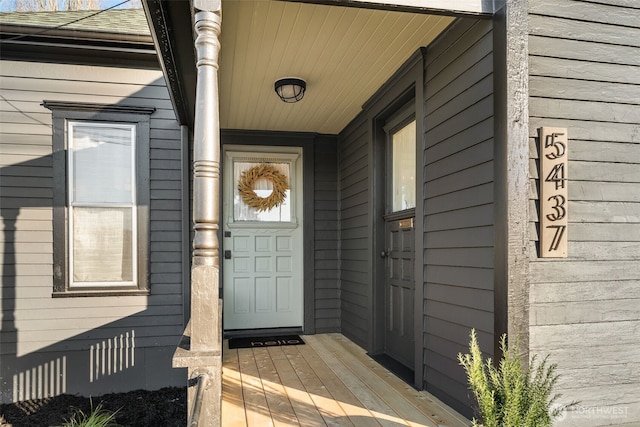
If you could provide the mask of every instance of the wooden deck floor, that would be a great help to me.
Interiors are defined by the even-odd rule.
[[[426,393],[416,391],[367,356],[363,350],[340,334],[325,334],[302,337],[307,345],[231,350],[225,347],[223,365],[222,427],[250,426],[391,426],[468,427],[471,423]]]

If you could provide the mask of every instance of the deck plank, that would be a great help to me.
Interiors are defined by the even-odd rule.
[[[322,381],[326,388],[331,391],[332,395],[345,412],[353,424],[357,427],[377,427],[381,426],[374,416],[336,374],[328,365],[324,359],[320,356],[312,346],[305,346],[299,348],[300,353]]]
[[[300,425],[294,410],[286,392],[285,388],[282,384],[276,368],[270,355],[266,348],[258,348],[253,350],[266,398],[273,419],[274,427]]]
[[[397,392],[388,394],[392,396],[402,396],[404,400],[423,414],[438,426],[445,427],[467,427],[470,423],[465,418],[445,405],[432,395],[423,391],[419,391],[407,384],[367,355],[366,351],[340,334],[326,334],[318,337],[336,353],[344,356],[348,355],[358,360],[362,367],[360,371],[362,375],[373,374],[385,382],[387,387]]]
[[[221,406],[221,415],[223,420],[225,420],[225,425],[236,427],[247,427],[246,419],[239,363],[237,350],[229,350],[227,346],[223,351],[222,393],[224,397]]]
[[[470,422],[426,392],[416,390],[402,381],[368,356],[364,350],[340,334],[324,334],[303,337],[308,345],[229,350],[227,341],[223,349],[223,377],[222,385],[223,399],[221,411],[222,425],[226,427],[283,426],[317,426],[398,427],[402,426],[425,427],[468,427]]]
[[[298,346],[286,346],[282,349],[289,359],[301,382],[310,396],[328,426],[342,426],[353,427],[353,423],[349,419],[347,415],[339,404],[335,400],[328,389],[324,385],[320,379],[299,352]]]
[[[289,400],[301,426],[324,426],[326,425],[321,414],[300,380],[295,370],[281,347],[271,347],[268,351],[272,358],[275,367]]]
[[[253,351],[252,349],[239,349],[238,353],[244,400],[247,423],[247,427],[273,427],[273,422],[265,394],[259,374]]]
[[[396,427],[400,425],[408,426],[402,416],[393,410],[376,392],[373,388],[377,388],[375,383],[367,383],[357,376],[347,364],[345,364],[341,357],[337,357],[334,353],[327,349],[326,344],[320,341],[315,337],[308,336],[304,338],[319,353],[324,360],[330,361],[331,368],[341,379],[345,384],[358,398],[367,410],[369,410],[380,424],[387,427]]]
[[[366,354],[365,350],[359,347],[341,334],[335,334],[331,337],[338,343],[349,350],[351,354],[356,354],[359,359],[374,372],[386,378],[394,388],[409,398],[410,402],[425,414],[437,421],[439,426],[446,427],[466,427],[470,425],[470,421],[429,393],[424,391],[419,391],[405,383],[376,362]]]

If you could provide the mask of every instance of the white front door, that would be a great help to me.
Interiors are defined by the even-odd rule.
[[[291,327],[303,327],[303,307],[302,152],[300,148],[278,147],[236,146],[224,149],[223,242],[223,313],[225,330]]]

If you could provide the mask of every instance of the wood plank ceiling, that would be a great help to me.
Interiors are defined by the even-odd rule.
[[[361,107],[390,76],[421,46],[426,46],[452,22],[451,17],[268,0],[225,0],[223,6],[220,63],[220,108],[221,128],[228,129],[298,131],[337,134],[361,111]],[[303,100],[293,104],[287,104],[279,100],[273,89],[274,82],[279,78],[292,76],[303,78],[307,83],[307,91]]]

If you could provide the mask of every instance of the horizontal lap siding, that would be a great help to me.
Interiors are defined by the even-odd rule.
[[[626,1],[608,1],[536,0],[531,2],[529,15],[531,198],[531,232],[530,349],[532,353],[551,354],[553,361],[558,363],[561,376],[559,388],[567,400],[580,400],[580,406],[606,409],[621,408],[625,411],[618,419],[602,413],[588,418],[569,414],[562,425],[636,425],[640,420],[640,349],[638,338],[640,327],[640,143],[640,4]],[[538,227],[538,189],[536,133],[540,126],[568,127],[569,143],[569,200],[568,259],[543,261],[537,257]]]
[[[338,148],[338,166],[340,198],[340,242],[341,326],[342,332],[356,343],[366,348],[371,343],[367,342],[371,325],[370,307],[372,290],[371,279],[370,247],[371,231],[369,223],[371,207],[369,189],[370,181],[368,163],[369,137],[367,127],[367,120],[359,119],[342,132]]]
[[[314,180],[315,192],[314,196],[315,220],[315,324],[317,333],[334,332],[339,331],[340,325],[340,309],[339,280],[339,234],[338,211],[337,152],[336,138],[331,137],[318,139],[314,147]]]
[[[491,354],[493,342],[493,268],[494,262],[493,239],[493,84],[492,26],[490,21],[459,20],[428,48],[425,85],[426,103],[425,130],[425,182],[424,229],[425,289],[424,314],[425,382],[428,390],[456,409],[470,416],[466,376],[457,361],[457,354],[467,350],[470,328],[476,328],[483,348]]]
[[[161,72],[157,71],[3,61],[1,69],[0,94],[0,177],[3,230],[0,235],[3,266],[2,281],[3,321],[2,356],[7,362],[15,355],[16,369],[22,369],[42,354],[76,350],[86,352],[94,345],[122,336],[135,334],[135,347],[149,358],[156,352],[153,347],[174,346],[182,332],[181,195],[180,134]],[[53,250],[52,210],[53,188],[51,112],[40,105],[44,100],[154,106],[157,110],[150,119],[150,258],[149,270],[151,295],[126,297],[52,298]],[[9,333],[11,319],[15,319],[16,333]],[[148,359],[149,367],[158,364]],[[162,360],[168,361],[162,349]],[[171,370],[170,363],[162,369]],[[17,215],[15,223],[9,222]]]

